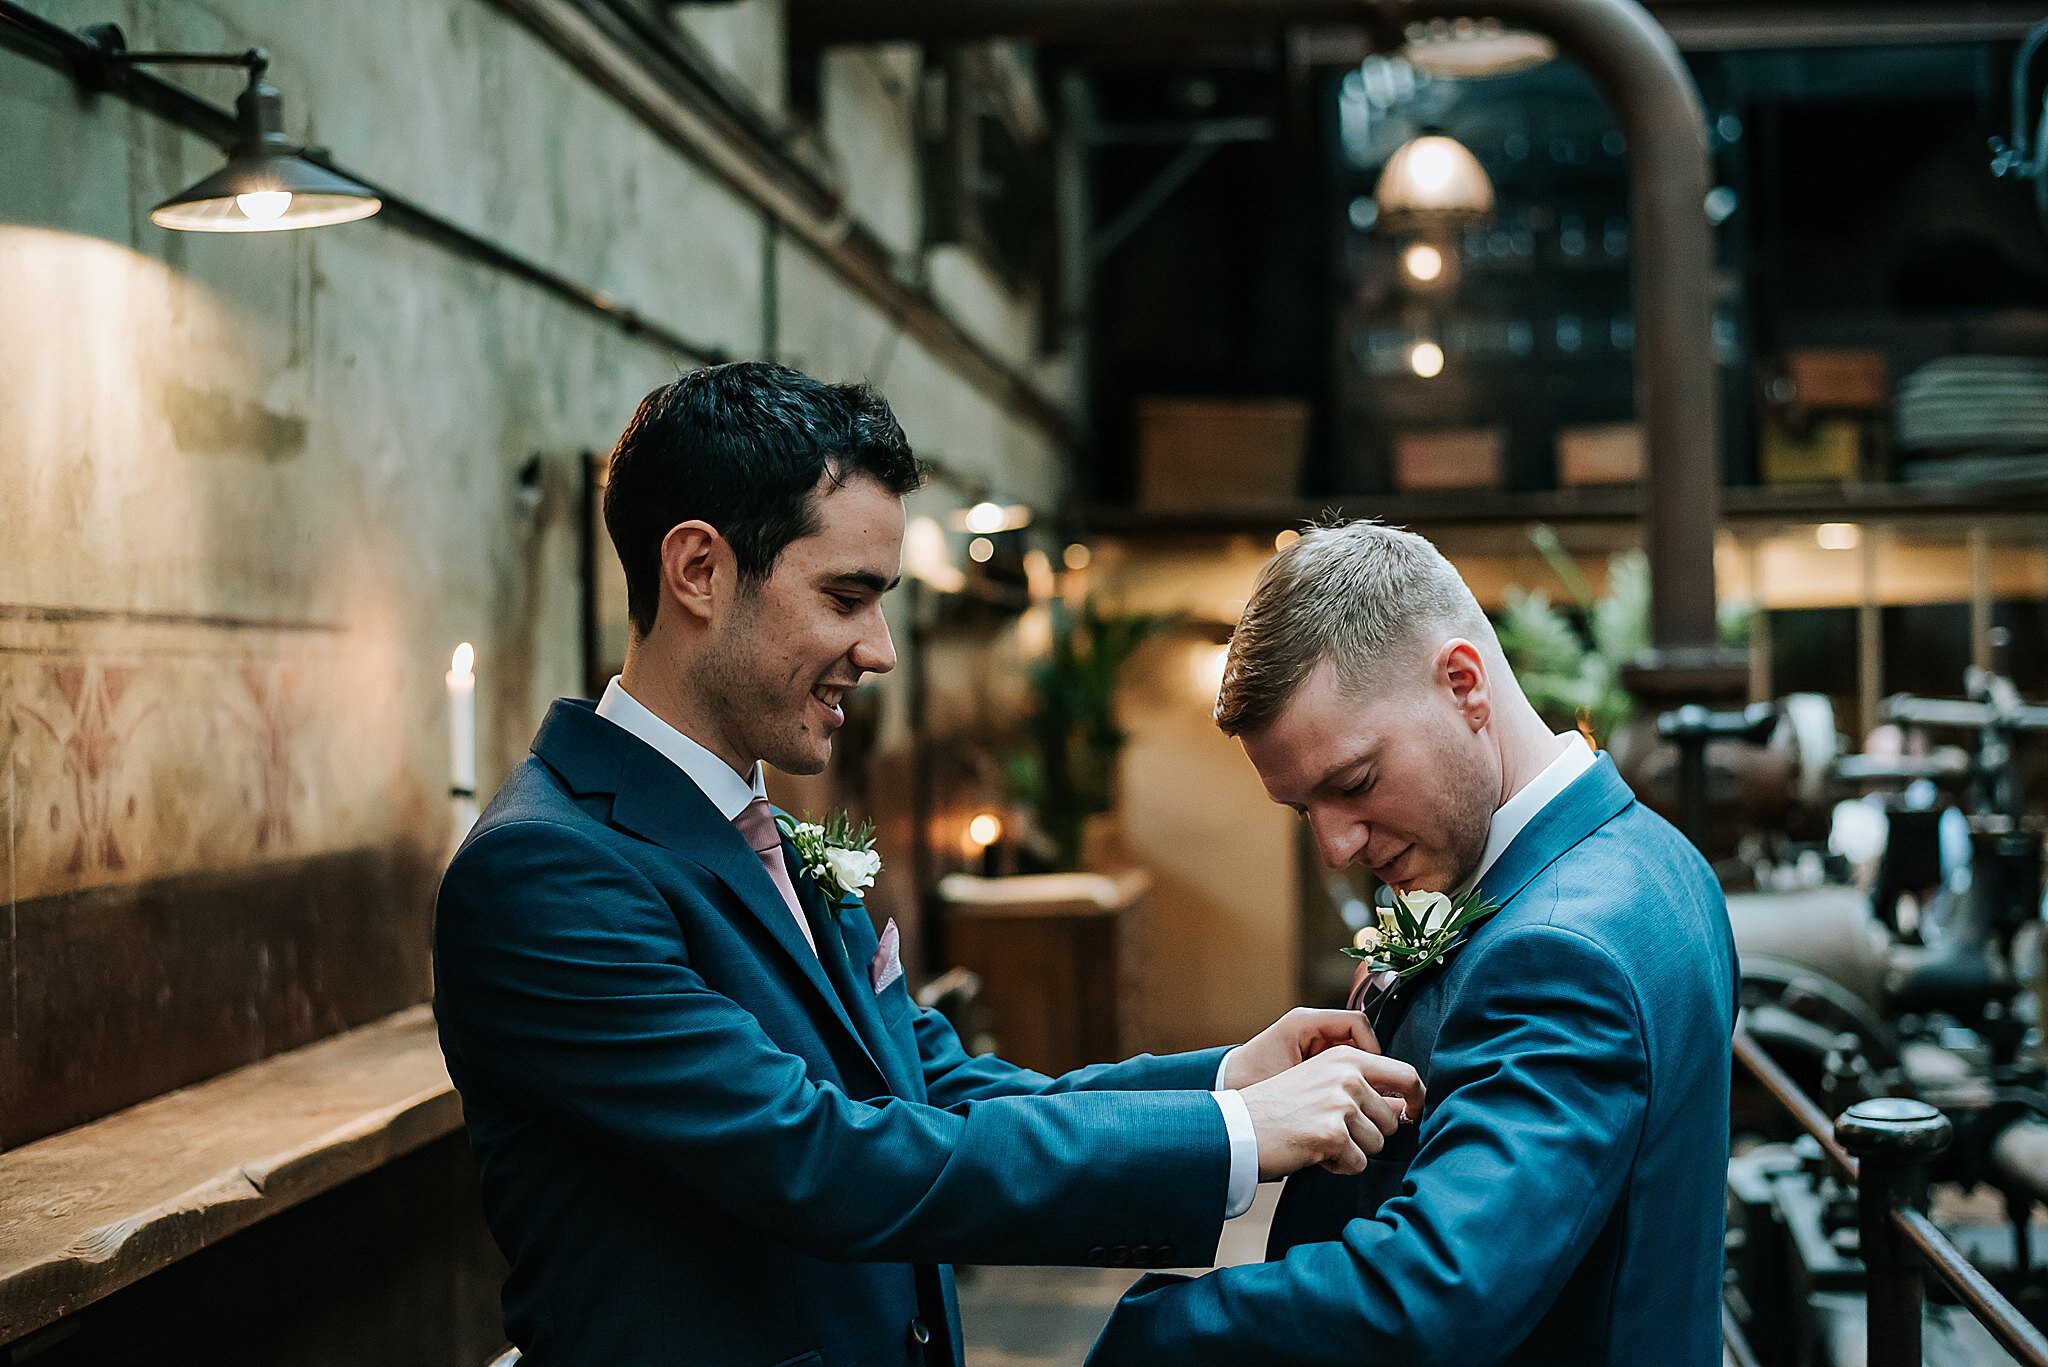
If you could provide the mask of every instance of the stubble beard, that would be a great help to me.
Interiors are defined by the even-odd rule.
[[[797,697],[793,716],[782,682],[762,663],[757,647],[764,624],[758,607],[743,594],[725,630],[700,661],[695,677],[700,694],[712,704],[723,734],[747,753],[786,774],[804,776],[822,773],[828,755],[821,755],[805,724],[812,697],[806,686]]]

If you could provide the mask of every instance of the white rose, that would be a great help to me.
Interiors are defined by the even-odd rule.
[[[1449,897],[1439,892],[1420,891],[1401,894],[1405,906],[1418,925],[1421,933],[1424,937],[1436,935],[1450,920],[1453,913],[1453,904]]]
[[[872,885],[881,865],[881,856],[873,851],[836,848],[828,848],[824,854],[825,863],[837,885],[847,892],[861,892]]]

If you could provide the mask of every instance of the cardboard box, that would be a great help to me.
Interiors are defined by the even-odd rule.
[[[1400,490],[1447,490],[1498,489],[1501,485],[1507,433],[1503,427],[1397,432],[1393,438],[1395,485]]]
[[[1137,403],[1138,499],[1146,511],[1181,512],[1289,509],[1297,499],[1312,419],[1308,403],[1291,399],[1143,398]]]
[[[1577,486],[1633,483],[1641,480],[1645,466],[1645,439],[1642,426],[1636,422],[1559,428],[1557,435],[1558,479],[1560,486]]]
[[[1881,412],[1889,408],[1888,385],[1884,352],[1867,350],[1793,350],[1786,355],[1786,373],[1791,386],[1791,402],[1805,408]]]
[[[1864,425],[1856,419],[1831,419],[1814,421],[1801,430],[1794,430],[1767,416],[1761,435],[1760,464],[1763,483],[1774,486],[1825,483],[1850,483],[1859,479]]]

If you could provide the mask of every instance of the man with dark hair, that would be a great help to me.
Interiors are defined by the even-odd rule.
[[[533,1367],[701,1364],[959,1367],[960,1333],[948,1260],[1171,1266],[1211,1260],[1224,1219],[1247,1208],[1255,1182],[1317,1164],[1356,1173],[1424,1099],[1412,1068],[1382,1058],[1358,1013],[1294,1011],[1240,1048],[1102,1065],[1054,1079],[964,1050],[946,1020],[912,1002],[895,955],[893,924],[879,936],[855,892],[819,886],[764,798],[762,762],[802,775],[823,770],[848,690],[895,664],[881,599],[898,579],[905,495],[921,471],[886,403],[863,387],[826,385],[775,365],[735,364],[689,374],[647,397],[614,451],[604,513],[628,579],[632,634],[624,669],[596,705],[563,699],[450,866],[436,911],[437,1019],[481,1170],[486,1215],[512,1266],[503,1296],[509,1333]]]

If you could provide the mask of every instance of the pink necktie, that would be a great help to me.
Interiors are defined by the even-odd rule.
[[[755,798],[732,822],[760,858],[766,872],[777,888],[806,941],[816,954],[816,943],[789,875],[784,857],[781,833],[775,822],[769,803],[765,798]]]

